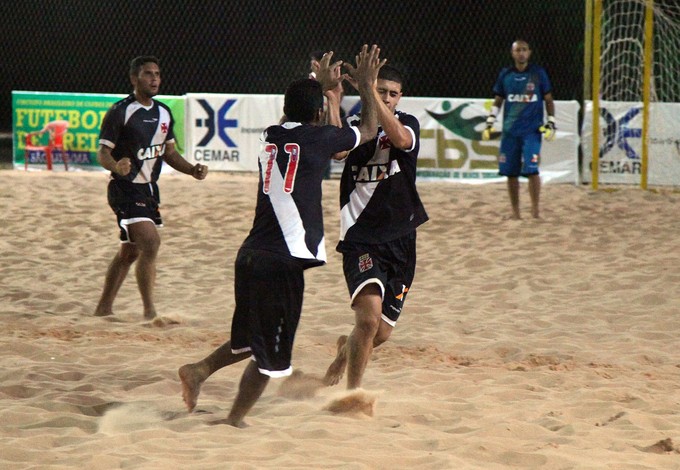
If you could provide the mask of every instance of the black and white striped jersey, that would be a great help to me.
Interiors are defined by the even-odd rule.
[[[417,118],[409,114],[397,111],[395,115],[413,136],[413,145],[411,149],[405,150],[394,148],[385,132],[379,127],[377,137],[353,150],[347,157],[341,179],[340,198],[341,216],[340,245],[344,241],[371,244],[378,244],[399,238],[413,231],[420,225],[428,220],[428,216],[421,201],[416,188],[416,168],[420,142],[419,138],[420,128]],[[347,119],[351,125],[359,120],[359,116],[353,116]]]
[[[131,95],[113,104],[106,114],[102,124],[99,139],[100,144],[111,148],[113,158],[117,161],[125,157],[131,158],[132,168],[129,174],[124,176],[112,173],[112,179],[125,180],[135,183],[147,183],[156,182],[160,174],[162,163],[162,157],[165,153],[166,143],[174,143],[175,139],[173,128],[174,122],[170,109],[164,104],[156,100],[148,107],[144,106],[136,100],[135,95]]]
[[[262,136],[262,149],[259,155],[259,179],[257,203],[253,226],[242,246],[284,254],[303,260],[306,266],[320,265],[326,261],[322,204],[322,182],[328,161],[334,153],[355,149],[360,142],[360,131],[354,127],[317,126],[292,122],[288,122],[281,125],[271,126],[265,130]]]

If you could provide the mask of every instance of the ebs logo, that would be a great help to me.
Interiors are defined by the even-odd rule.
[[[205,119],[198,118],[195,122],[197,128],[206,128],[207,130],[205,135],[197,145],[199,147],[204,147],[210,142],[215,135],[216,131],[219,137],[227,147],[237,147],[237,145],[228,135],[226,130],[230,128],[238,128],[238,119],[228,119],[226,116],[232,106],[236,103],[236,99],[228,99],[216,112],[205,99],[198,99],[197,101],[208,115]]]

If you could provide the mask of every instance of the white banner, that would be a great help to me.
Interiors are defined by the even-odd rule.
[[[427,98],[403,97],[398,108],[417,117],[421,125],[421,144],[418,169],[418,179],[479,183],[503,180],[497,173],[497,157],[500,140],[481,142],[481,135],[491,103],[489,99]],[[278,122],[283,114],[283,95],[192,94],[186,94],[186,156],[189,161],[208,165],[211,170],[238,171],[257,171],[257,157],[260,147],[259,136],[265,128]],[[577,101],[556,101],[557,134],[554,141],[542,144],[541,173],[543,181],[576,183],[578,179],[578,116],[579,106]],[[348,116],[357,112],[359,96],[348,96],[342,102]],[[342,171],[342,163],[333,163],[332,169],[334,173]],[[497,129],[501,128],[503,120],[499,119]]]
[[[599,162],[599,182],[606,183],[639,185],[641,181],[642,131],[642,102],[620,102],[602,101],[600,105]],[[680,120],[680,103],[651,103],[649,116],[648,163],[648,185],[680,185],[680,134],[677,129],[677,124]],[[582,132],[583,158],[583,178],[585,182],[592,182],[592,128],[593,110],[592,101],[587,101]]]
[[[207,165],[210,170],[227,171],[257,171],[257,164],[260,147],[260,135],[268,126],[278,123],[283,114],[283,95],[206,94],[188,93],[186,97],[186,110],[185,129],[187,150],[185,156],[188,161]]]
[[[452,181],[470,183],[480,183],[501,181],[505,178],[498,175],[497,158],[500,143],[499,139],[485,142],[480,139],[492,103],[491,99],[430,98],[404,97],[399,102],[398,109],[413,115],[419,120],[421,127],[421,146],[419,155],[417,175],[420,180]],[[540,171],[543,182],[578,183],[578,148],[580,143],[578,129],[579,105],[577,101],[555,101],[557,131],[555,139],[542,145]],[[359,97],[345,97],[342,105],[349,113],[354,111]],[[502,112],[494,127],[499,131],[502,127]]]

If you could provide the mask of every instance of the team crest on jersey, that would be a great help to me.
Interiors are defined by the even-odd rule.
[[[165,134],[168,132],[168,123],[164,122],[162,123],[161,124],[161,132]]]
[[[532,82],[528,82],[526,86],[526,90],[531,93],[535,90],[535,84]]]
[[[358,260],[358,263],[359,271],[363,273],[373,268],[373,263],[372,259],[368,253],[365,254],[361,255]]]
[[[378,145],[380,149],[384,149],[391,148],[391,142],[389,138],[386,134],[384,134],[380,136],[378,141]]]

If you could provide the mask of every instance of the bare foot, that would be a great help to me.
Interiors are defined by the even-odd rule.
[[[182,397],[190,413],[195,408],[200,391],[201,386],[207,377],[207,375],[199,364],[186,364],[179,368],[178,373],[182,387]]]
[[[345,335],[341,335],[337,341],[337,352],[336,357],[332,363],[328,368],[323,380],[324,385],[328,386],[337,385],[342,378],[347,364],[346,344],[348,337]]]
[[[210,421],[207,423],[210,425],[229,425],[234,427],[244,429],[242,428],[247,428],[248,426],[244,421],[236,422],[235,422],[228,418],[223,419]]]
[[[155,310],[144,311],[144,319],[149,320],[155,319],[157,315],[155,311]]]
[[[102,308],[98,305],[94,313],[94,316],[98,316],[100,317],[113,315],[113,313],[111,309],[106,309]]]

